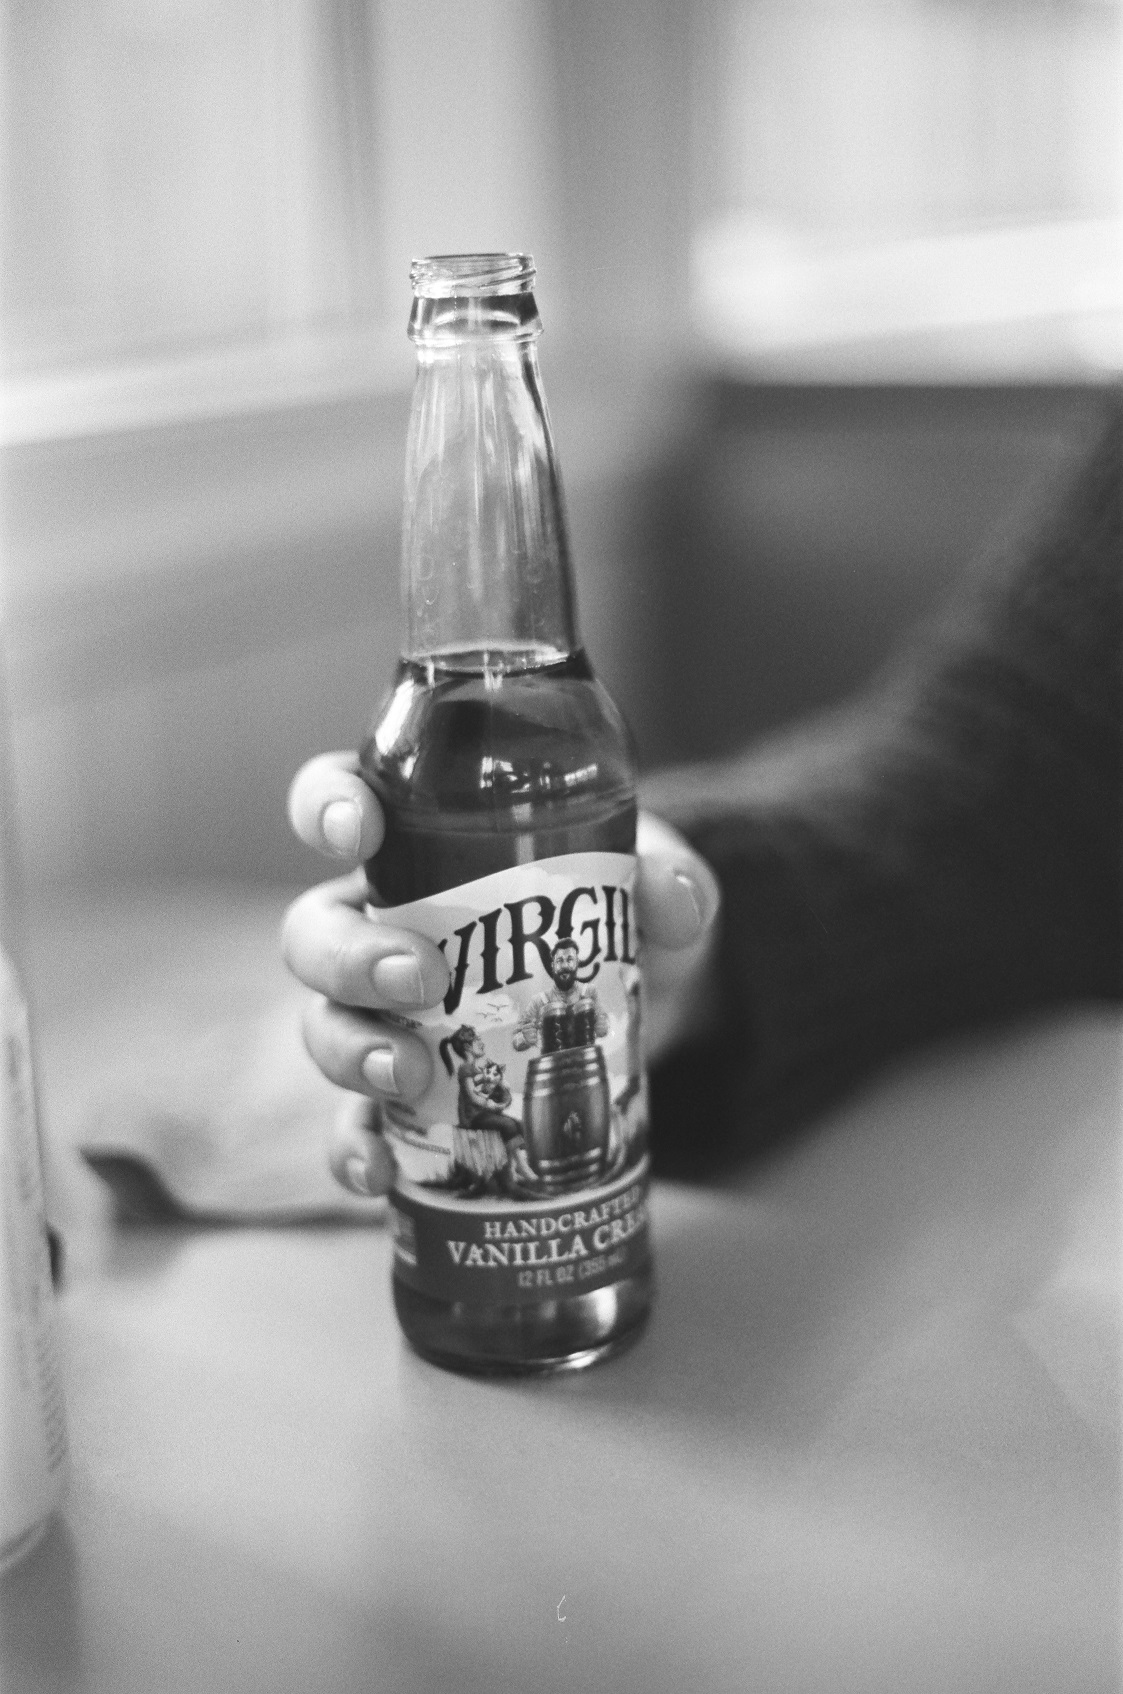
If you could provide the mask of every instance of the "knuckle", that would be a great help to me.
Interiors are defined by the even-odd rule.
[[[326,990],[331,998],[347,1003],[355,999],[357,986],[366,973],[364,964],[353,941],[347,938],[341,937],[332,941],[326,954],[324,977]]]
[[[431,1072],[425,1058],[419,1059],[411,1053],[399,1051],[395,1059],[395,1073],[397,1078],[399,1095],[405,1100],[415,1101],[428,1090],[431,1077]]]
[[[361,1080],[356,1077],[355,1045],[337,1010],[330,1002],[318,996],[305,1010],[302,1031],[306,1049],[316,1065],[329,1080],[341,1086],[350,1088],[361,1087]]]
[[[283,915],[280,930],[280,942],[282,957],[296,976],[314,986],[310,973],[309,957],[311,952],[310,941],[316,934],[318,924],[317,913],[320,888],[306,889],[292,901]]]
[[[305,1048],[316,1063],[320,1065],[322,1056],[325,1014],[325,1002],[320,996],[308,1000],[302,1009],[301,1020],[301,1030]]]
[[[295,960],[297,948],[297,939],[302,913],[301,909],[305,896],[301,895],[291,902],[283,915],[280,931],[280,944],[283,958],[290,969],[295,969]]]

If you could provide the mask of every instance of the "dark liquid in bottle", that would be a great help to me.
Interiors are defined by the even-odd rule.
[[[560,656],[531,651],[449,653],[424,661],[404,660],[361,753],[362,770],[386,812],[386,837],[367,870],[373,896],[381,904],[398,905],[541,859],[588,851],[634,852],[636,811],[634,768],[627,728],[581,652]],[[404,1332],[418,1352],[449,1367],[486,1372],[536,1372],[578,1368],[619,1349],[634,1337],[651,1304],[650,1267],[610,1286],[525,1306],[475,1307],[425,1296],[395,1277],[395,1304]]]

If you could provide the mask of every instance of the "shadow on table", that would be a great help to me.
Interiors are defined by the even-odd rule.
[[[40,1543],[0,1579],[0,1625],[8,1694],[80,1687],[81,1653],[78,1619],[79,1591],[76,1548],[71,1530],[62,1518],[54,1518]]]
[[[56,1520],[40,1545],[4,1577],[1,1592],[5,1694],[121,1694],[122,1689],[157,1694],[199,1694],[205,1690],[272,1688],[338,1694],[384,1686],[407,1694],[456,1685],[454,1646],[401,1605],[391,1589],[379,1588],[365,1608],[313,1581],[308,1573],[262,1563],[235,1543],[209,1541],[187,1527],[125,1508],[115,1517],[113,1550],[101,1559],[92,1543],[80,1561],[68,1524]],[[488,1685],[484,1666],[466,1684],[474,1689]],[[434,1665],[443,1663],[450,1680],[433,1681]]]
[[[561,1391],[583,1401],[627,1409],[640,1420],[674,1417],[695,1427],[734,1426],[740,1440],[793,1445],[847,1417],[847,1407],[873,1383],[884,1402],[887,1374],[923,1376],[926,1364],[968,1369],[984,1392],[973,1432],[959,1427],[953,1439],[989,1441],[1001,1462],[1010,1462],[1018,1434],[1003,1426],[986,1435],[986,1360],[967,1355],[1006,1347],[1003,1369],[1034,1369],[1011,1326],[1047,1290],[1073,1238],[1086,1224],[1086,1196],[1100,1196],[1108,1225],[1118,1199],[1119,1066],[1117,1020],[1092,1012],[954,1045],[885,1078],[814,1134],[748,1169],[720,1191],[664,1189],[655,1216],[660,1291],[649,1331],[632,1352],[611,1366],[562,1382]],[[932,1401],[914,1408],[934,1428]],[[1102,1269],[1113,1279],[1114,1259],[1108,1243]],[[955,1383],[936,1388],[951,1409]],[[1099,1369],[1117,1375],[1110,1353]],[[1107,1418],[1116,1398],[1108,1385]]]

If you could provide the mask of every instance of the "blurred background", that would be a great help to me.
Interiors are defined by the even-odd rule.
[[[1123,369],[1120,298],[1123,36],[1113,0],[397,0],[0,0],[2,103],[3,579],[13,737],[27,871],[42,894],[57,886],[174,875],[309,879],[317,869],[289,838],[282,810],[289,777],[309,752],[357,743],[397,656],[400,492],[413,356],[405,335],[410,257],[436,251],[526,248],[538,259],[543,372],[566,483],[584,626],[594,662],[630,716],[646,766],[723,750],[845,696],[944,598],[984,539],[1026,509],[1077,451],[1096,395]]]

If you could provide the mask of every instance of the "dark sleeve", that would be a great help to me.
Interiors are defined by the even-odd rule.
[[[1121,658],[1121,432],[1115,398],[1076,479],[1050,497],[1047,516],[970,572],[960,597],[863,700],[828,722],[728,762],[660,775],[647,783],[643,802],[681,827],[719,872],[725,903],[721,972],[725,1027],[708,1050],[683,1055],[654,1080],[654,1138],[665,1169],[738,1151],[806,1117],[889,1056],[935,1035],[1063,1002],[1123,994],[1120,777],[1123,772]],[[693,1113],[687,1102],[704,1077],[702,1105]]]

